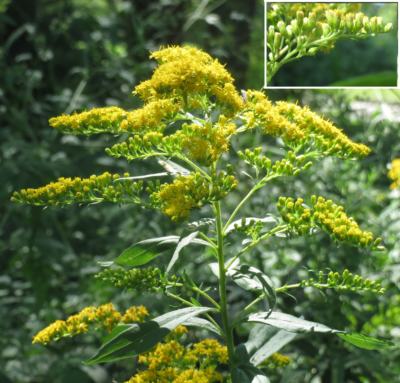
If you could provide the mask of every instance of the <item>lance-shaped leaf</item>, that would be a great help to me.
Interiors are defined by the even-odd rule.
[[[215,221],[212,219],[203,219],[198,222],[189,223],[188,228],[185,228],[180,237],[177,245],[171,260],[166,270],[166,274],[168,274],[172,267],[178,259],[180,251],[186,246],[195,240],[195,237],[201,232],[205,233],[208,229],[211,224]],[[196,231],[190,231],[194,229]]]
[[[216,261],[215,263],[211,263],[208,265],[213,273],[213,274],[219,278],[220,278],[219,271],[219,265]],[[240,261],[240,260],[238,257],[232,264],[229,269],[231,270],[232,269],[239,265]],[[224,265],[226,269],[230,263],[233,259],[233,257],[227,260]]]
[[[160,156],[162,157],[156,158],[156,159],[158,163],[162,166],[169,172],[172,174],[180,174],[185,176],[189,176],[191,172],[187,169],[164,157]]]
[[[98,351],[94,356],[83,364],[89,365],[117,360],[140,354],[147,351],[156,345],[177,327],[193,317],[214,310],[211,308],[205,308],[191,307],[171,312],[147,322],[133,324],[123,330],[118,327],[116,327],[107,339],[108,340]]]
[[[221,333],[217,327],[212,323],[207,320],[202,318],[192,317],[184,322],[182,325],[186,326],[190,326],[202,328],[208,331],[213,332],[224,338],[225,338],[224,334],[221,334]]]
[[[270,222],[279,223],[279,219],[278,218],[271,215],[268,216],[264,218],[255,218],[253,217],[245,218],[245,225],[249,225],[252,220],[255,222],[261,221],[262,222]],[[231,223],[226,229],[224,233],[225,235],[230,232],[234,230],[235,230],[235,225],[242,226],[243,221],[241,219]]]
[[[106,267],[116,264],[129,267],[133,267],[145,264],[163,253],[174,249],[177,247],[180,237],[176,236],[169,236],[167,237],[160,237],[141,241],[133,245],[123,252],[115,261],[103,262],[99,262],[100,265]],[[191,242],[208,246],[212,246],[208,242],[200,239],[196,239]]]
[[[334,333],[336,334],[345,340],[359,347],[369,349],[382,349],[394,346],[394,343],[387,340],[382,340],[369,336],[353,332],[349,332],[332,329],[327,326],[295,317],[291,315],[282,313],[273,312],[271,313],[260,313],[251,315],[248,319],[249,322],[255,322],[267,324],[290,332],[299,333],[317,332],[326,333]]]
[[[232,383],[270,383],[270,381],[266,375],[260,370],[252,365],[248,364],[238,365],[238,367],[231,370],[231,379]]]
[[[240,363],[249,363],[255,366],[257,366],[274,353],[280,350],[285,345],[291,341],[296,335],[296,333],[288,332],[269,325],[259,323],[254,326],[250,332],[248,341],[246,343],[238,345],[235,352]]]
[[[276,292],[271,280],[263,273],[259,270],[251,266],[247,265],[244,265],[228,270],[227,274],[234,280],[234,282],[244,289],[247,290],[258,291],[264,293],[268,300],[270,310],[273,308],[276,302]]]

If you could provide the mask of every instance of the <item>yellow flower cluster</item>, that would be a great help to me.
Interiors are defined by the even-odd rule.
[[[280,113],[279,108],[271,103],[262,92],[250,90],[247,93],[248,100],[246,104],[246,107],[249,111],[243,114],[245,118],[245,123],[250,129],[257,128],[264,134],[270,134],[276,137],[280,137],[287,142],[295,141],[302,142],[305,138],[304,134],[296,125],[292,123]]]
[[[115,309],[112,303],[108,303],[97,308],[91,306],[84,309],[78,314],[69,317],[66,321],[58,320],[41,331],[34,337],[33,343],[41,343],[45,345],[52,341],[56,341],[63,337],[71,337],[81,333],[85,333],[89,330],[93,329],[106,328],[110,331],[120,323],[127,323],[144,322],[145,316],[149,315],[145,307],[141,306],[137,307],[132,307],[125,312],[127,313],[123,316]]]
[[[245,107],[247,112],[243,113],[243,120],[248,128],[258,128],[262,133],[280,137],[290,146],[294,145],[298,147],[308,142],[315,146],[320,155],[330,155],[351,160],[363,158],[370,153],[370,149],[364,145],[352,142],[341,130],[335,127],[331,121],[326,120],[310,110],[307,106],[303,108],[295,104],[282,101],[278,101],[276,106],[271,103],[262,92],[254,91],[247,91],[248,100]]]
[[[138,195],[141,189],[137,184],[133,184],[132,181],[126,180],[122,185],[119,180],[114,183],[115,186],[111,185],[113,179],[119,178],[118,174],[112,175],[107,172],[100,176],[93,175],[87,179],[82,179],[79,177],[73,178],[59,178],[57,182],[52,182],[44,187],[33,189],[21,190],[21,194],[14,192],[11,202],[23,203],[22,202],[34,205],[68,205],[75,202],[82,203],[86,203],[104,201],[108,201],[122,203],[140,203],[140,199],[134,195],[134,191]],[[123,177],[129,177],[129,173],[125,173]],[[95,192],[100,195],[96,196]],[[125,197],[128,199],[121,199]]]
[[[227,174],[222,170],[218,176],[213,171],[211,183],[205,180],[199,172],[193,173],[187,177],[179,175],[171,184],[166,183],[160,186],[154,187],[153,182],[148,182],[149,186],[146,190],[150,195],[153,207],[159,209],[165,214],[171,217],[172,222],[181,222],[187,220],[192,210],[201,208],[202,202],[219,200],[225,197],[231,191],[237,188],[238,181],[232,176]]]
[[[209,366],[217,363],[224,364],[228,364],[228,358],[227,347],[221,345],[218,341],[211,339],[207,339],[194,345],[190,349],[186,348],[169,336],[165,339],[166,343],[160,343],[153,349],[146,353],[139,356],[139,362],[148,366],[148,370],[144,371],[140,371],[126,383],[151,383],[155,382],[176,383],[204,383],[223,382],[222,376],[215,371],[215,367]],[[188,330],[184,326],[180,326],[174,331],[174,335],[179,336]],[[194,369],[200,360],[201,370]]]
[[[75,113],[72,115],[64,115],[52,118],[48,121],[52,127],[64,134],[87,134],[103,132],[108,132],[115,133],[119,131],[120,125],[127,113],[123,109],[116,107],[108,107],[102,108],[95,109],[94,107],[91,111],[87,111],[80,113]]]
[[[161,123],[176,116],[179,111],[180,107],[178,103],[175,103],[174,99],[168,99],[166,100],[161,100],[151,101],[142,108],[126,113],[126,120],[123,120],[120,125],[120,130],[129,132],[140,133],[152,132],[157,131],[162,132],[166,126]]]
[[[182,147],[188,150],[188,156],[193,159],[201,165],[205,166],[209,166],[218,159],[221,154],[229,151],[230,138],[236,131],[236,125],[232,122],[228,122],[228,120],[225,116],[221,115],[218,123],[213,126],[210,124],[206,124],[203,126],[196,124],[192,124],[190,125],[184,124],[182,128],[182,133],[178,132],[174,135],[179,136],[182,140]]]
[[[343,212],[344,208],[333,204],[332,200],[326,200],[322,197],[311,196],[311,200],[312,210],[303,206],[304,199],[298,198],[296,202],[291,198],[280,197],[277,207],[282,217],[283,221],[287,223],[292,230],[303,236],[307,236],[311,234],[310,230],[314,227],[318,227],[328,233],[335,239],[352,246],[364,248],[372,246],[374,250],[384,250],[384,247],[378,247],[382,238],[377,238],[374,243],[373,233],[361,230],[353,218],[349,217]]]
[[[306,135],[309,140],[314,139],[316,147],[321,151],[334,156],[349,159],[359,159],[367,156],[370,152],[369,148],[362,144],[358,144],[353,142],[340,130],[333,125],[333,122],[324,120],[324,118],[319,116],[315,113],[310,111],[309,107],[302,108],[296,104],[281,101],[277,103],[279,112],[296,123],[301,131]]]
[[[135,88],[134,94],[138,94],[146,101],[162,99],[173,99],[178,98],[183,105],[187,108],[196,108],[200,106],[197,95],[202,94],[209,96],[217,95],[216,106],[222,110],[228,115],[234,115],[243,105],[243,101],[233,85],[233,79],[229,72],[216,60],[209,55],[195,48],[185,47],[170,47],[165,49],[163,48],[156,52],[152,52],[151,58],[156,58],[160,66],[155,70],[151,79],[143,82]]]
[[[388,173],[388,177],[394,181],[390,186],[391,190],[393,190],[398,187],[400,186],[400,158],[392,161],[392,169],[390,169]]]
[[[262,363],[264,364],[268,364],[270,368],[276,368],[283,367],[289,364],[291,360],[290,359],[290,358],[281,354],[275,353],[273,354]]]

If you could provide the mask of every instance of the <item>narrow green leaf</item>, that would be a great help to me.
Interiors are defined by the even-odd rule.
[[[166,157],[161,156],[157,158],[156,157],[157,162],[166,169],[169,173],[174,174],[180,174],[185,176],[189,176],[191,172],[187,169],[166,158]]]
[[[89,365],[117,360],[140,354],[147,351],[153,347],[168,335],[177,327],[193,317],[214,310],[213,308],[199,307],[190,307],[165,314],[148,322],[132,324],[121,332],[115,331],[114,336],[109,338],[108,342],[103,345],[94,356],[83,364]]]
[[[150,239],[139,242],[133,245],[122,253],[115,261],[103,262],[99,262],[100,266],[107,267],[116,264],[123,266],[132,267],[142,265],[150,261],[163,253],[175,249],[179,240],[179,236],[169,236],[167,237],[163,237]],[[212,246],[206,241],[196,238],[191,242],[194,243],[208,246]]]
[[[298,333],[318,332],[325,333],[332,333],[336,334],[345,340],[359,347],[369,349],[382,349],[394,346],[393,342],[386,340],[382,340],[363,334],[353,332],[349,332],[332,329],[324,325],[298,318],[288,314],[273,312],[269,314],[263,313],[250,315],[248,319],[249,322],[255,322],[267,324],[289,332]]]
[[[188,225],[188,228],[184,229],[180,237],[174,253],[167,267],[166,273],[167,275],[177,260],[179,256],[180,251],[186,246],[195,240],[195,238],[200,232],[207,233],[209,226],[215,221],[212,219],[203,219],[198,222],[193,222]],[[190,230],[194,227],[196,230],[192,232]]]
[[[245,373],[250,383],[270,383],[270,381],[263,371],[262,371],[256,367],[250,364],[246,364],[244,365],[239,365],[238,368]]]
[[[215,333],[221,336],[221,337],[225,338],[225,337],[214,324],[209,321],[205,319],[196,317],[192,317],[184,322],[182,325],[186,326],[190,326],[202,328]]]
[[[251,266],[247,265],[242,265],[229,270],[228,270],[227,274],[233,279],[233,281],[245,290],[258,291],[266,294],[269,304],[269,308],[272,309],[276,302],[276,292],[271,280],[264,273],[257,269]]]
[[[338,333],[337,335],[348,342],[358,347],[373,350],[384,349],[390,347],[395,346],[395,343],[386,340],[382,340],[369,336],[358,333],[348,332],[350,333]]]
[[[296,335],[295,333],[288,332],[269,325],[259,323],[254,326],[250,332],[248,341],[246,343],[238,345],[235,352],[240,363],[247,364],[249,363],[255,366],[257,366],[263,362],[267,358],[274,353],[279,351],[282,347],[291,341]]]
[[[238,368],[233,368],[231,371],[231,382],[234,383],[251,383],[246,373],[242,370]]]
[[[195,298],[191,297],[190,298],[191,302],[196,306],[199,307],[203,307]]]

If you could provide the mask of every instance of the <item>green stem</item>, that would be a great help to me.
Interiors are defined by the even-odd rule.
[[[203,170],[192,162],[189,159],[182,155],[182,156],[177,157],[188,163],[195,171],[200,172],[207,180],[211,181],[211,177]]]
[[[207,241],[207,242],[211,244],[214,249],[217,250],[218,248],[213,241],[204,234],[204,233],[201,232],[199,233],[201,237]]]
[[[216,215],[216,224],[218,245],[218,249],[219,279],[220,301],[220,311],[223,321],[226,337],[226,342],[228,350],[229,362],[230,370],[236,367],[235,349],[234,346],[232,328],[229,321],[227,306],[226,285],[226,275],[224,261],[224,252],[223,233],[221,213],[220,204],[218,200],[214,204]]]
[[[207,294],[201,290],[192,286],[184,284],[177,283],[173,283],[168,286],[184,287],[188,289],[196,292],[200,294],[210,301],[218,310],[220,310],[220,306]]]
[[[285,226],[279,226],[273,229],[269,232],[264,235],[248,246],[240,251],[231,261],[225,270],[228,270],[237,258],[248,250],[256,245],[261,241],[266,238],[271,236],[277,233],[281,233],[287,230],[287,225],[283,225]]]

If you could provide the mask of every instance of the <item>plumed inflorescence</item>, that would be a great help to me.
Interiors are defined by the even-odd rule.
[[[120,267],[116,270],[112,269],[105,269],[105,271],[95,275],[95,278],[105,281],[109,281],[116,287],[144,291],[156,291],[166,286],[161,277],[160,270],[156,268],[154,270],[151,265],[148,268],[134,269],[127,271]]]
[[[120,323],[128,323],[143,322],[145,317],[149,315],[145,307],[141,306],[137,307],[132,307],[126,311],[125,315],[123,315],[115,309],[112,303],[108,303],[97,308],[91,306],[84,309],[79,313],[68,318],[67,321],[58,320],[39,332],[34,338],[33,343],[39,343],[46,344],[64,337],[71,337],[81,333],[85,333],[90,330],[96,330],[104,328],[107,328],[109,332]]]
[[[311,208],[303,204],[304,200],[299,197],[295,203],[293,198],[280,197],[277,206],[283,220],[288,226],[292,232],[302,236],[307,236],[312,235],[315,228],[319,228],[327,233],[335,240],[351,246],[363,248],[372,247],[373,250],[384,250],[384,246],[379,246],[381,238],[375,240],[371,232],[362,231],[356,222],[344,212],[344,208],[335,204],[330,200],[326,200],[322,197],[311,196]]]
[[[155,185],[150,181],[146,190],[150,195],[152,205],[158,208],[165,214],[171,217],[172,222],[185,221],[192,210],[201,208],[202,204],[220,200],[226,197],[229,192],[235,190],[239,182],[233,176],[228,174],[221,170],[218,175],[215,171],[211,173],[211,182],[204,178],[199,172],[193,173],[188,177],[179,175],[172,184],[166,184],[160,185],[159,181]]]

